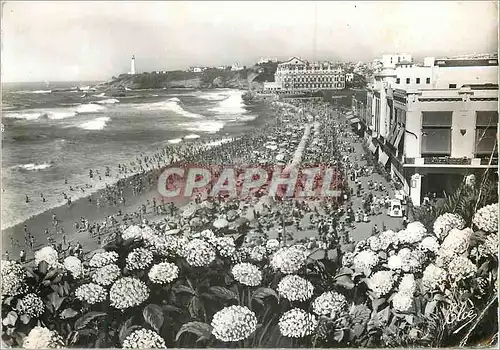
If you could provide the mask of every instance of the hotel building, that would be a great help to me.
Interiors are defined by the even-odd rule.
[[[366,103],[353,98],[353,111],[370,149],[380,164],[385,167],[393,179],[399,180],[405,193],[409,195],[414,205],[419,206],[426,193],[449,194],[463,181],[464,177],[473,174],[478,178],[489,168],[490,173],[497,177],[498,155],[498,58],[494,56],[451,58],[442,59],[426,58],[423,65],[414,64],[409,56],[403,58],[392,55],[393,64],[383,58],[383,69],[375,74],[374,81],[368,89]]]
[[[321,90],[337,90],[345,88],[345,76],[342,70],[334,67],[330,62],[318,62],[310,63],[297,57],[293,57],[287,61],[278,64],[274,82],[268,82],[264,83],[264,91],[286,94],[309,92]]]

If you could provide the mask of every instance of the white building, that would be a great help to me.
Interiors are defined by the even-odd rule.
[[[239,66],[241,65],[237,62],[235,63],[231,66],[231,71],[239,71],[244,69],[244,67],[243,66]]]
[[[264,57],[266,58],[261,58],[257,63],[257,64],[261,64],[271,62],[276,63],[278,61],[276,57]]]
[[[345,77],[345,81],[348,82],[352,82],[354,79],[354,74],[352,73],[346,73]]]
[[[498,123],[498,61],[497,57],[464,59],[435,59],[431,57],[425,59],[423,65],[417,65],[409,61],[401,61],[375,74],[375,81],[368,91],[366,105],[360,107],[359,101],[353,101],[356,105],[356,112],[366,128],[365,138],[379,162],[389,171],[394,179],[399,179],[405,192],[410,196],[414,205],[420,205],[422,198],[426,193],[449,194],[464,176],[471,174],[481,175],[486,168],[496,168],[498,163],[497,127]]]
[[[129,73],[129,74],[134,75],[132,74],[136,74],[135,65],[135,55],[133,55],[131,59],[131,69]]]

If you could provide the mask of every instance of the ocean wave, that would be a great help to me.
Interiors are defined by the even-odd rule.
[[[198,91],[196,96],[199,98],[212,101],[220,101],[224,100],[229,97],[231,92],[230,91],[226,91],[206,92]]]
[[[100,130],[104,129],[106,125],[111,119],[110,117],[99,117],[84,123],[80,124],[79,127],[86,130]]]
[[[172,144],[176,144],[182,142],[182,139],[181,138],[178,138],[174,139],[168,140],[168,143]]]
[[[101,104],[114,104],[119,102],[119,100],[112,98],[108,99],[102,100],[99,101],[96,101],[96,103]]]
[[[243,91],[231,91],[225,99],[220,101],[217,106],[210,109],[210,111],[215,112],[219,114],[224,114],[228,115],[241,114],[245,113],[247,111],[244,107],[243,98],[242,100]]]
[[[19,91],[14,91],[11,93],[18,94],[48,94],[52,92],[52,90],[21,90]]]
[[[13,166],[14,169],[22,169],[31,171],[34,170],[43,170],[51,167],[53,165],[50,163],[43,163],[39,164],[29,163],[30,164],[25,164]]]
[[[212,120],[213,121],[203,121],[188,123],[181,123],[180,126],[184,128],[186,130],[198,132],[215,133],[224,127],[225,123],[224,122]]]
[[[181,100],[176,97],[167,100],[153,103],[139,104],[135,105],[136,108],[143,110],[162,110],[171,111],[188,118],[196,118],[194,119],[204,118],[204,116],[194,113],[188,111],[183,108]]]
[[[98,104],[89,103],[87,104],[83,104],[79,105],[76,109],[76,113],[80,114],[87,113],[92,113],[101,112],[106,109],[105,108],[105,107],[97,105]]]
[[[72,108],[56,108],[44,110],[40,109],[36,109],[12,112],[6,113],[2,116],[6,118],[28,120],[47,119],[56,120],[64,119],[76,116],[77,114],[94,113],[103,112],[106,108],[102,106],[95,104],[90,103],[88,104],[80,104],[72,106]]]
[[[100,97],[98,98],[105,97],[106,97],[104,92],[99,94],[95,94],[92,96],[96,97]]]
[[[194,134],[191,134],[187,135],[183,138],[186,139],[196,139],[200,137],[200,135]]]

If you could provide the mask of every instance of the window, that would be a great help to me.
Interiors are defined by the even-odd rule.
[[[426,78],[426,84],[430,84],[430,78]]]
[[[497,136],[498,116],[498,112],[494,111],[476,111],[476,117],[475,152],[477,156],[486,155],[490,155],[493,150],[495,150],[495,154],[498,154],[498,146],[495,147],[496,140]]]
[[[420,78],[416,78],[416,84],[420,84]]]
[[[400,84],[400,78],[396,78],[396,84]]]
[[[451,156],[451,140],[452,112],[447,112],[440,111],[438,112],[422,112],[422,137],[421,152],[422,156],[432,157],[435,156]]]
[[[455,84],[449,84],[449,88],[452,89],[452,88],[456,88],[458,86]]]
[[[406,84],[410,84],[410,78],[406,78]]]

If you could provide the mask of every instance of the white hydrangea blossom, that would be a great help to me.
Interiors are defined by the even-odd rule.
[[[280,296],[288,300],[293,301],[305,301],[311,298],[313,294],[314,287],[310,282],[303,278],[297,275],[286,275],[279,283],[277,289]]]
[[[102,267],[96,270],[92,275],[92,280],[96,283],[103,286],[107,286],[112,284],[121,274],[120,268],[115,264],[111,264]]]
[[[498,256],[499,252],[498,245],[499,247],[499,238],[497,233],[493,233],[495,234],[489,234],[485,239],[485,241],[476,247],[473,248],[471,252],[472,255],[479,255],[479,257]]]
[[[456,229],[461,230],[465,227],[465,220],[457,214],[451,213],[445,213],[437,218],[434,223],[433,228],[434,233],[441,241],[445,238],[452,229]]]
[[[2,295],[15,296],[24,292],[26,288],[24,281],[27,276],[26,272],[21,265],[14,261],[2,260],[1,263],[1,283]]]
[[[371,269],[378,264],[379,260],[379,259],[378,255],[374,252],[370,250],[365,250],[360,252],[354,257],[353,264],[354,268],[363,270],[367,269]]]
[[[406,229],[402,230],[397,233],[399,243],[406,244],[415,244],[421,241],[426,231],[425,227],[419,222],[413,222],[409,223]]]
[[[284,247],[279,249],[272,257],[270,264],[274,270],[280,270],[284,274],[292,274],[304,267],[307,257],[307,252],[300,247],[296,246],[290,247]]]
[[[407,272],[416,272],[420,270],[425,259],[425,255],[422,251],[418,250],[411,250],[407,248],[403,248],[398,252],[397,256],[401,259],[402,263],[401,267],[402,271]]]
[[[124,340],[122,345],[124,349],[166,349],[166,345],[164,339],[157,333],[155,331],[143,328],[132,331]]]
[[[392,271],[378,271],[371,276],[368,281],[368,286],[373,292],[377,298],[384,296],[391,290],[395,282],[394,275]]]
[[[371,250],[376,252],[382,250],[382,244],[380,238],[376,236],[372,236],[367,239],[368,246],[369,245]]]
[[[119,254],[113,251],[108,251],[110,252],[105,252],[97,253],[93,255],[88,264],[92,267],[99,268],[107,265],[116,263],[118,260]]]
[[[400,293],[405,293],[410,295],[412,297],[416,289],[416,282],[413,274],[405,274],[402,278],[400,282],[399,287],[398,289]]]
[[[494,203],[486,206],[478,210],[475,214],[473,218],[473,224],[481,230],[487,232],[498,232],[498,222],[499,208],[498,203]]]
[[[357,242],[355,246],[355,250],[353,250],[357,253],[361,252],[361,251],[365,250],[369,247],[368,243],[365,240],[361,240]]]
[[[129,253],[126,259],[126,268],[129,270],[141,270],[145,269],[149,267],[153,261],[153,254],[150,250],[143,248],[136,248]]]
[[[342,266],[345,267],[351,267],[353,264],[355,253],[351,252],[345,252],[342,258]]]
[[[148,274],[149,279],[154,283],[161,284],[166,284],[171,282],[178,278],[179,272],[179,268],[173,263],[165,262],[153,265]]]
[[[319,316],[328,316],[333,319],[335,319],[340,316],[347,306],[347,300],[343,295],[333,291],[329,291],[322,294],[317,298],[316,298],[312,304],[313,310],[314,313]]]
[[[208,229],[206,229],[200,233],[200,237],[208,242],[214,245],[217,238],[215,234],[212,230]]]
[[[230,257],[234,254],[236,250],[236,246],[233,237],[227,236],[223,236],[225,237],[220,237],[212,239],[211,241],[216,248],[218,252],[221,257],[226,258]],[[211,233],[210,229],[205,231],[210,231]]]
[[[244,306],[233,305],[233,306],[226,307],[216,313],[213,318],[211,323],[212,329],[212,333],[216,339],[226,342],[233,342],[246,339],[253,333],[254,333],[257,327],[257,318],[254,312]]]
[[[409,311],[412,305],[413,301],[413,297],[410,295],[406,293],[396,292],[393,297],[392,302],[394,309],[401,312],[405,312]]]
[[[73,256],[69,256],[65,258],[63,263],[65,268],[70,272],[75,279],[80,278],[83,274],[83,267],[82,263],[77,257]]]
[[[425,291],[431,291],[435,290],[438,286],[442,286],[446,282],[447,276],[447,272],[443,269],[433,264],[429,264],[426,268],[423,273],[422,282],[423,287]]]
[[[317,317],[299,308],[295,308],[286,312],[280,317],[278,325],[280,331],[283,336],[295,338],[301,338],[313,334],[317,327],[318,323]]]
[[[107,296],[107,291],[101,286],[97,284],[93,283],[88,283],[79,287],[75,290],[75,294],[76,298],[87,303],[92,305],[101,302],[105,300]]]
[[[277,239],[268,239],[266,243],[266,248],[269,253],[273,253],[277,251],[279,249],[280,243]]]
[[[58,253],[54,248],[50,246],[47,246],[35,252],[35,264],[37,267],[40,262],[45,261],[49,266],[49,268],[61,268],[62,266],[58,261]]]
[[[244,285],[251,286],[257,286],[261,283],[262,279],[262,273],[257,266],[249,263],[239,263],[234,266],[231,271],[236,281]]]
[[[37,318],[42,315],[45,310],[45,305],[42,299],[34,293],[30,293],[23,297],[20,301],[17,309],[20,314],[24,314],[32,318]]]
[[[469,246],[470,238],[474,232],[469,228],[462,229],[464,230],[452,229],[447,235],[438,251],[439,265],[443,267],[447,265],[455,256],[461,255],[466,253]]]
[[[189,265],[196,267],[204,267],[208,266],[215,260],[216,256],[215,250],[213,248],[209,243],[201,239],[193,239],[188,243],[187,247],[187,251],[186,260]]]
[[[142,230],[140,226],[136,225],[130,225],[122,234],[122,239],[125,240],[134,239],[138,240],[143,238],[142,233],[143,230]]]
[[[249,255],[250,259],[254,261],[259,262],[263,261],[267,256],[267,251],[266,247],[262,246],[254,246],[250,251]]]
[[[402,267],[402,260],[400,256],[398,255],[392,255],[394,256],[390,256],[387,261],[387,266],[392,270],[400,270]]]
[[[433,253],[437,253],[440,247],[439,243],[436,237],[430,236],[423,238],[418,247],[420,250]]]
[[[453,280],[458,281],[472,277],[477,272],[477,268],[475,264],[466,257],[461,256],[457,256],[449,263],[448,267],[448,271],[450,275]]]
[[[118,309],[124,309],[140,305],[149,298],[149,288],[143,282],[138,279],[134,277],[124,277],[117,280],[112,286],[110,290],[110,305]]]
[[[64,348],[64,343],[62,337],[54,331],[52,331],[45,327],[35,326],[29,333],[23,341],[23,348],[28,349],[37,349],[60,348]]]
[[[393,247],[397,247],[399,243],[398,234],[392,230],[388,230],[379,234],[379,239],[381,246],[381,250],[386,250],[392,245]]]

